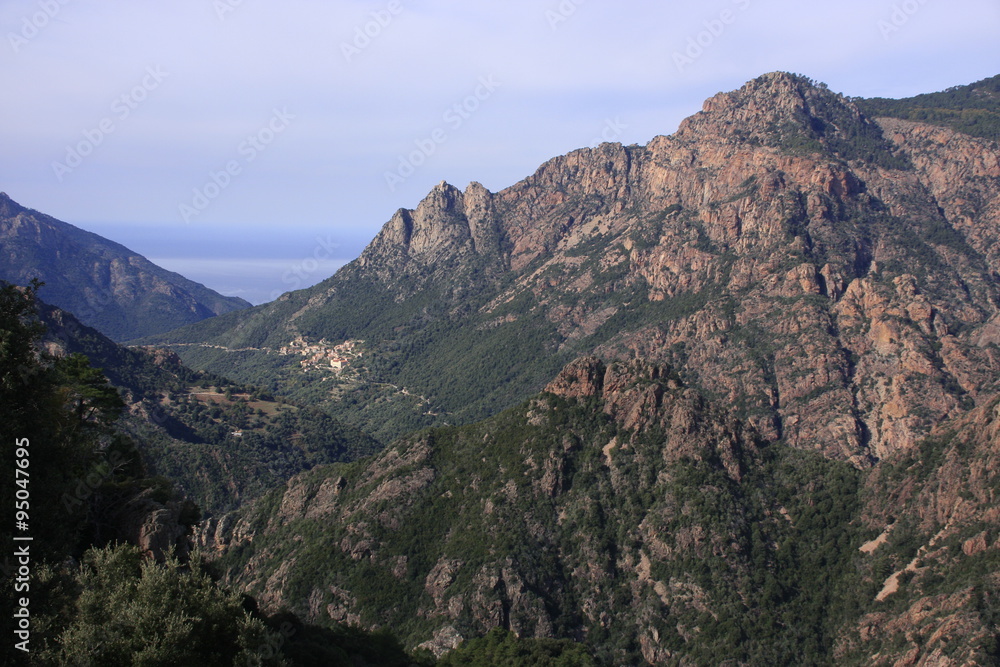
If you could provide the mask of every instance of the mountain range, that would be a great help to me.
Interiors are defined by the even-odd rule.
[[[995,386],[996,346],[997,182],[1000,172],[995,143],[941,127],[893,118],[871,119],[854,102],[804,78],[776,72],[711,99],[673,135],[655,138],[644,146],[601,145],[549,160],[527,179],[495,194],[473,182],[463,191],[442,182],[414,210],[399,209],[359,258],[316,287],[284,295],[277,300],[145,340],[172,346],[189,364],[309,398],[386,442],[419,426],[465,423],[494,414],[540,390],[566,364],[584,353],[622,361],[635,357],[669,364],[708,398],[732,405],[765,436],[864,465],[911,446],[940,420],[960,414]],[[298,356],[276,354],[293,342],[364,340],[367,351],[361,383],[302,374]],[[335,385],[364,400],[345,403]]]
[[[476,182],[460,189],[442,181],[413,209],[398,209],[361,256],[315,287],[138,339],[129,349],[51,316],[49,346],[88,353],[120,389],[132,416],[121,425],[142,443],[149,469],[165,475],[208,512],[192,538],[227,585],[252,597],[263,614],[293,613],[314,626],[391,631],[409,648],[457,665],[497,628],[522,642],[557,640],[584,649],[592,661],[537,664],[995,664],[1000,658],[1000,519],[997,509],[1000,399],[1000,77],[906,100],[851,99],[801,75],[775,72],[711,98],[673,134],[640,145],[602,144],[548,160],[531,176],[494,194]]]

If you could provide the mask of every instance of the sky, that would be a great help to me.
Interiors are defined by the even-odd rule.
[[[222,292],[260,303],[322,280],[357,255],[399,207],[412,208],[442,179],[460,188],[475,180],[496,192],[532,174],[547,159],[605,141],[644,144],[657,135],[670,134],[708,98],[775,69],[804,74],[848,96],[903,97],[965,84],[1000,73],[1000,4],[995,0],[866,0],[812,3],[777,0],[713,0],[696,3],[644,0],[506,0],[502,2],[443,0],[128,0],[3,0],[0,4],[0,91],[0,189],[21,204],[122,243],[157,263]]]

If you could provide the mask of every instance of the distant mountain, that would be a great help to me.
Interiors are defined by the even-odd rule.
[[[223,296],[202,285],[159,267],[123,246],[33,210],[22,207],[4,193],[0,193],[0,280],[25,285],[34,277],[46,282],[41,296],[47,301],[73,313],[83,322],[98,329],[115,340],[122,341],[164,331],[221,314],[248,307],[249,303],[240,298]]]
[[[912,445],[941,420],[958,415],[995,387],[1000,359],[1000,163],[994,143],[935,125],[866,115],[856,103],[804,77],[774,72],[712,98],[673,135],[656,137],[645,146],[605,144],[552,159],[526,179],[495,194],[474,182],[464,192],[442,182],[414,210],[400,209],[357,260],[326,281],[259,307],[209,320],[149,340],[170,345],[192,365],[272,387],[281,386],[330,405],[339,417],[386,440],[420,426],[464,423],[493,414],[537,392],[571,359],[593,352],[608,360],[638,358],[667,363],[708,398],[730,404],[765,436],[865,465]],[[303,369],[300,355],[279,355],[280,349],[297,340],[365,340],[362,381],[350,383]]]

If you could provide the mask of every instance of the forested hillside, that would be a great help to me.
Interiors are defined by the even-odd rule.
[[[150,470],[169,479],[209,517],[229,511],[314,465],[356,459],[378,450],[378,443],[355,429],[343,425],[321,409],[292,403],[256,388],[235,383],[221,376],[188,369],[173,352],[151,348],[125,348],[79,322],[70,314],[40,302],[39,311],[45,330],[44,340],[50,353],[85,355],[120,390],[128,408],[118,427],[142,444],[142,457]]]
[[[996,487],[997,399],[903,456],[895,456],[869,472],[765,438],[681,384],[675,372],[638,362],[606,366],[593,358],[573,362],[542,394],[483,423],[414,433],[370,460],[312,470],[260,500],[214,536],[227,550],[219,565],[267,609],[289,607],[314,623],[392,627],[409,645],[423,644],[440,652],[499,627],[518,636],[583,640],[587,653],[603,664],[894,664],[902,655],[949,656],[964,664],[989,664],[1000,657],[996,641],[1000,601],[998,526],[993,495]]]
[[[0,649],[2,664],[61,665],[345,665],[370,664],[406,666],[430,662],[409,656],[392,636],[345,628],[327,629],[307,625],[290,613],[269,616],[259,613],[253,600],[215,581],[200,552],[190,552],[192,530],[199,520],[199,508],[162,477],[151,476],[143,443],[132,439],[122,414],[126,407],[118,391],[82,354],[51,356],[42,349],[46,328],[36,314],[36,288],[0,285],[0,404],[4,406],[2,462],[8,471],[21,470],[14,483],[0,485],[0,503],[20,511],[17,537],[31,540],[14,542],[9,521],[0,526],[0,538],[18,548],[3,560],[4,616],[25,619]],[[139,361],[128,368],[149,373],[139,384],[157,373]]]
[[[1000,75],[971,84],[953,87],[941,92],[924,94],[899,100],[882,98],[860,99],[854,100],[864,112],[873,117],[885,116],[940,125],[974,136],[1000,142]]]

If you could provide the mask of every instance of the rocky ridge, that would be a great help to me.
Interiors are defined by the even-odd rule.
[[[406,632],[409,640],[446,650],[456,637],[476,636],[498,625],[524,636],[563,636],[580,617],[585,625],[633,633],[633,615],[613,620],[600,599],[606,586],[630,593],[646,614],[666,600],[685,613],[705,607],[708,596],[697,584],[653,580],[648,564],[677,548],[702,550],[725,544],[726,537],[697,529],[668,537],[654,526],[675,516],[681,507],[663,507],[658,519],[635,512],[633,493],[656,493],[655,469],[683,460],[720,462],[719,473],[731,481],[739,480],[758,450],[756,436],[703,402],[666,369],[640,363],[607,365],[592,357],[573,364],[552,383],[549,392],[491,422],[461,433],[435,431],[406,439],[366,462],[300,475],[247,512],[209,527],[201,536],[201,547],[225,554],[229,580],[254,594],[264,609],[301,608],[311,622],[345,622]],[[623,530],[651,547],[614,554],[592,534],[593,504],[606,507],[601,530]],[[396,601],[389,610],[372,607],[372,592],[361,576],[377,577]],[[321,526],[331,550],[318,562],[314,543],[293,537]],[[634,468],[647,468],[651,477],[634,490]],[[630,500],[612,505],[603,494],[619,495]],[[577,404],[600,407],[591,417]],[[250,559],[234,566],[234,553]],[[510,553],[502,545],[522,545]]]

